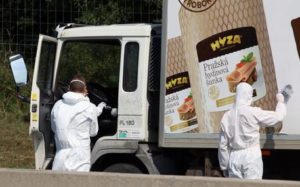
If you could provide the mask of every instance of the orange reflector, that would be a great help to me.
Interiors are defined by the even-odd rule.
[[[262,150],[262,156],[271,156],[271,151],[269,150]]]

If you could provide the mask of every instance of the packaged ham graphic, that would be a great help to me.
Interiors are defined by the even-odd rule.
[[[220,0],[213,3],[204,10],[195,11],[188,8],[187,1],[181,1],[181,5],[178,14],[179,18],[180,32],[190,81],[199,129],[199,133],[214,133],[219,132],[220,122],[224,112],[232,107],[235,97],[235,88],[236,84],[242,81],[246,81],[252,84],[255,94],[253,98],[255,105],[267,110],[273,110],[276,105],[275,93],[279,91],[276,84],[276,78],[265,17],[262,0]],[[243,58],[249,57],[252,55],[254,62],[239,64]]]
[[[186,98],[184,99],[184,103],[180,105],[181,106],[177,108],[177,110],[179,114],[179,118],[182,120],[186,120],[190,119],[196,115],[195,110],[194,102],[193,101],[192,94],[191,94]]]
[[[240,61],[236,66],[235,70],[225,78],[227,79],[230,92],[236,92],[236,87],[238,83],[242,82],[246,82],[250,84],[251,85],[253,85],[254,82],[257,81],[257,75],[256,66],[257,64],[254,57],[252,52],[251,52]]]
[[[230,30],[217,34],[198,42],[197,46],[198,62],[198,67],[200,71],[201,81],[199,84],[202,88],[205,99],[206,107],[210,112],[224,111],[230,109],[234,101],[237,83],[246,82],[252,85],[255,91],[254,101],[258,100],[265,96],[266,93],[265,82],[263,74],[262,62],[258,45],[255,28],[251,27],[244,27]]]
[[[165,133],[194,133],[199,131],[198,124],[197,124],[195,108],[190,87],[189,77],[187,72],[179,72],[172,75],[167,78],[166,83],[166,88],[165,111]]]

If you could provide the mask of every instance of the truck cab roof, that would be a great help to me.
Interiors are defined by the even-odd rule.
[[[131,37],[147,36],[151,36],[151,32],[155,31],[160,33],[161,24],[119,24],[107,25],[95,26],[76,24],[71,23],[66,25],[62,26],[61,25],[56,28],[57,36],[57,38],[75,38],[103,36],[107,37],[114,36],[124,36]]]

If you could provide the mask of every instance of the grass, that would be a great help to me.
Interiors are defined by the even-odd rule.
[[[21,120],[17,120],[13,116],[13,114],[9,114],[11,116],[0,119],[0,168],[15,168],[34,169],[34,153],[33,146],[31,138],[28,133],[29,126],[29,122],[25,122]]]
[[[0,46],[0,57],[1,55],[0,64],[1,65],[0,72],[0,80],[2,81],[0,87],[0,168],[34,168],[34,156],[33,145],[30,137],[28,133],[29,124],[29,120],[24,118],[24,113],[28,113],[29,109],[29,104],[25,104],[21,101],[16,98],[15,93],[15,85],[12,74],[9,64],[8,60],[8,56],[12,53],[11,49],[4,49],[3,46]],[[22,93],[26,95],[30,95],[30,87],[29,86],[22,88]],[[28,72],[32,72],[30,68]]]

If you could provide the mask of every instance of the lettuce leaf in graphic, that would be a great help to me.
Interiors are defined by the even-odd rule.
[[[247,55],[245,56],[243,56],[242,62],[252,62],[253,60],[253,52],[251,52]]]

